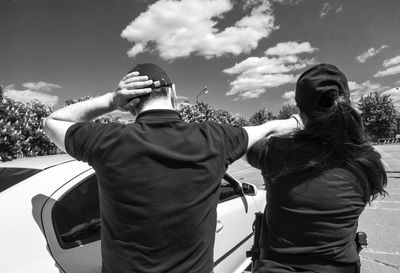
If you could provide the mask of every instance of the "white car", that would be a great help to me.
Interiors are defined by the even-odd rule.
[[[20,159],[0,164],[0,273],[25,273],[29,272],[52,273],[101,273],[99,201],[97,178],[93,169],[85,163],[77,161],[67,155],[58,155],[32,158]],[[251,262],[246,256],[246,251],[250,249],[253,243],[252,223],[256,212],[262,211],[265,205],[265,191],[257,189],[254,185],[239,182],[227,173],[221,183],[221,192],[217,212],[218,216],[214,252],[214,273],[224,273],[243,272]]]

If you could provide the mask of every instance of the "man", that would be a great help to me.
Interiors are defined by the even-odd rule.
[[[219,185],[228,165],[242,156],[251,145],[264,136],[275,133],[289,133],[297,129],[296,120],[275,121],[256,127],[241,128],[206,122],[200,124],[184,122],[174,107],[176,99],[175,87],[164,70],[153,64],[139,64],[126,76],[122,79],[116,91],[90,100],[71,105],[54,112],[45,121],[45,131],[59,147],[77,159],[88,162],[96,171],[99,180],[100,202],[102,225],[102,246],[103,272],[189,272],[210,273],[213,268],[213,251],[216,223],[216,209],[219,193]],[[89,123],[91,119],[117,109],[138,113],[135,123],[126,125]]]

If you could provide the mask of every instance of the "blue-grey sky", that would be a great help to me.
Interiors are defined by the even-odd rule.
[[[7,96],[24,101],[37,98],[58,108],[68,99],[89,95],[96,96],[114,90],[121,77],[137,63],[152,62],[164,68],[176,84],[178,93],[193,102],[200,91],[207,85],[209,92],[199,97],[214,107],[241,114],[247,118],[263,107],[275,113],[286,103],[292,99],[295,82],[298,76],[307,66],[320,62],[328,62],[336,65],[348,76],[354,103],[364,94],[374,91],[390,93],[396,103],[400,102],[399,90],[400,80],[400,1],[396,0],[177,0],[114,0],[1,0],[0,8],[0,83],[6,87]]]

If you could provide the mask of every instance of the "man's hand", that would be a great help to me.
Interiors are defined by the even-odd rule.
[[[295,114],[296,115],[292,115],[289,119],[281,120],[277,124],[274,132],[267,136],[267,138],[269,138],[273,136],[278,137],[290,137],[294,135],[297,132],[305,128],[304,127],[304,126],[301,119],[299,115]]]
[[[112,104],[114,108],[120,110],[125,111],[129,111],[133,110],[136,105],[140,102],[140,96],[145,95],[150,93],[152,89],[148,87],[154,82],[151,80],[149,80],[147,76],[139,76],[139,72],[132,72],[123,77],[120,82],[117,89],[114,92],[112,98]]]
[[[87,101],[83,101],[57,110],[45,119],[44,126],[45,131],[49,138],[61,149],[65,152],[65,135],[67,131],[74,123],[81,122],[86,122],[104,114],[117,110],[131,111],[140,100],[139,96],[147,94],[151,92],[151,88],[146,88],[152,84],[153,80],[148,80],[148,76],[139,76],[139,72],[132,72],[124,77],[120,82],[117,90],[92,99]]]

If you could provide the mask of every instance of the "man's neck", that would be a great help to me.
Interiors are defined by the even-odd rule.
[[[161,99],[155,99],[157,100],[152,100],[145,103],[141,108],[142,109],[138,109],[137,114],[138,114],[145,111],[152,110],[166,109],[167,110],[174,110],[174,108],[169,100]]]

